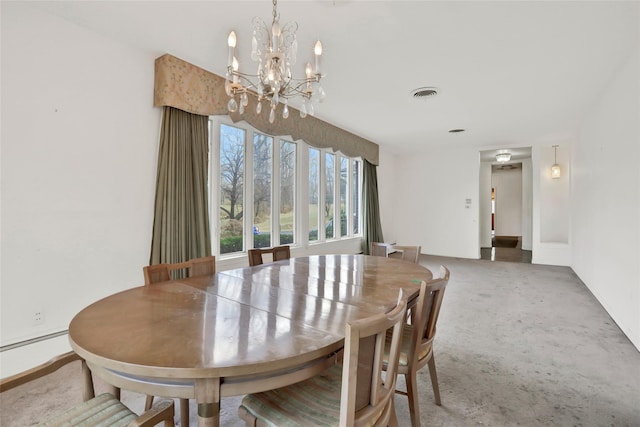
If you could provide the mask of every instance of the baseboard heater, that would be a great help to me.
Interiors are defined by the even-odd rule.
[[[10,350],[28,345],[58,337],[64,335],[68,334],[68,329],[60,331],[37,337],[18,342],[11,344],[5,345],[0,347],[0,352],[2,352]]]

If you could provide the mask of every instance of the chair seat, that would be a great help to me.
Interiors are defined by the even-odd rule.
[[[411,350],[410,348],[413,337],[414,326],[405,323],[402,333],[403,332],[399,358],[399,367],[407,367],[409,363],[408,356]],[[385,345],[384,360],[386,365],[389,355],[389,349],[391,337],[391,333],[388,333]],[[431,348],[431,345],[422,348],[418,354],[418,360],[421,360],[427,356]]]
[[[134,413],[111,394],[106,393],[100,395],[70,409],[63,413],[58,415],[39,425],[42,426],[84,426],[89,427],[126,426],[137,418],[137,415]]]
[[[401,346],[399,360],[399,366],[408,366],[409,361],[408,356],[411,350],[410,348],[413,338],[414,326],[409,324],[404,324]],[[421,360],[427,356],[431,348],[431,345],[429,345],[419,351],[418,356],[418,360]],[[385,351],[385,361],[388,357],[388,350],[390,343],[390,339],[391,335],[388,333],[387,340]]]
[[[241,408],[263,421],[268,420],[267,425],[279,427],[339,426],[342,378],[343,365],[337,364],[322,373],[307,380],[285,387],[270,391],[248,395],[243,399]],[[374,421],[383,413],[382,409]]]

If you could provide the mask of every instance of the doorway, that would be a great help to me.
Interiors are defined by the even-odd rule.
[[[530,147],[521,149],[497,150],[481,152],[480,205],[480,258],[486,260],[530,263],[532,258],[531,244],[532,208],[531,198],[532,194],[531,151]],[[507,161],[499,155],[500,161],[496,160],[496,154],[505,153],[509,154]]]

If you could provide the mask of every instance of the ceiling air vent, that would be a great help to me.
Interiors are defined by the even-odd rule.
[[[425,99],[431,97],[432,97],[438,94],[438,89],[434,87],[421,87],[423,88],[419,88],[412,91],[412,97],[415,99]]]

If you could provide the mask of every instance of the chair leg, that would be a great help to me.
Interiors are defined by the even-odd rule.
[[[416,372],[412,370],[405,374],[405,379],[407,390],[407,394],[409,403],[409,407],[411,422],[412,427],[420,427],[419,393],[418,395]]]
[[[435,359],[433,353],[432,353],[431,357],[428,362],[429,371],[431,379],[434,395],[436,405],[441,405],[441,402],[438,382],[435,363]]]
[[[153,405],[154,396],[150,395],[147,395],[146,398],[144,409],[146,411],[148,411]]]
[[[392,401],[391,404],[390,417],[388,423],[388,427],[399,427],[398,424],[397,416],[396,414],[394,401],[393,401],[395,396],[391,396]]]
[[[189,399],[180,399],[180,408],[181,426],[188,427],[189,425],[190,420],[189,405]]]

